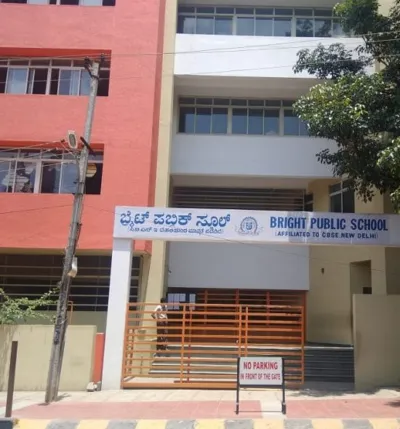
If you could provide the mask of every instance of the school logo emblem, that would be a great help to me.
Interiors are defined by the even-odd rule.
[[[261,229],[259,228],[257,220],[253,217],[245,217],[241,222],[239,227],[237,231],[240,235],[257,236],[261,231]]]

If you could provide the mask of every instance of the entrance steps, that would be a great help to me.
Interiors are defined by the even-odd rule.
[[[354,346],[325,344],[310,344],[305,347],[305,382],[337,382],[354,384]]]
[[[149,375],[157,377],[170,376],[180,377],[181,373],[184,378],[196,379],[196,381],[214,380],[234,382],[236,378],[238,349],[238,345],[211,345],[193,344],[184,346],[169,344],[167,353],[153,360]],[[352,346],[310,344],[305,347],[305,382],[329,382],[354,383],[354,352]],[[247,356],[281,356],[286,358],[285,370],[287,382],[299,383],[301,374],[301,349],[297,347],[247,346]],[[244,346],[241,355],[245,354]]]

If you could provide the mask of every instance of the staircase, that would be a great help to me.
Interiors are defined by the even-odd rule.
[[[173,376],[180,377],[181,360],[183,355],[182,375],[184,380],[191,381],[211,382],[215,381],[236,383],[237,368],[238,346],[232,345],[204,345],[198,344],[190,345],[185,345],[182,350],[180,345],[170,344],[166,355],[157,358],[153,361],[150,375],[159,377],[166,376]],[[285,379],[290,384],[301,384],[301,350],[297,347],[248,346],[247,351],[247,357],[268,356],[280,356],[285,358]],[[242,355],[245,351],[242,346]]]
[[[305,382],[337,382],[354,384],[354,351],[353,346],[325,344],[310,344],[305,347]]]
[[[195,381],[212,383],[217,381],[235,383],[237,367],[238,346],[229,345],[185,345],[183,352],[180,345],[169,344],[167,355],[154,359],[150,372],[152,376],[160,377],[164,376],[180,378],[181,359],[183,355],[182,377],[188,382]],[[305,382],[331,382],[354,383],[354,355],[352,346],[314,345],[307,345],[305,349]],[[286,348],[267,346],[249,346],[247,351],[249,357],[256,356],[280,356],[285,357],[285,377],[288,384],[301,386],[301,353],[298,347]]]

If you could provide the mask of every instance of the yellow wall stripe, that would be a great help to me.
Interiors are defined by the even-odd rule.
[[[254,424],[253,429],[284,429],[284,421],[282,420],[277,419],[275,420],[254,420]]]
[[[21,419],[23,420],[18,420],[18,424],[17,424],[16,428],[21,429],[46,429],[49,424],[52,420],[39,420]]]
[[[343,425],[341,421],[342,420],[334,419],[319,419],[317,420],[312,420],[313,428],[314,429],[343,429]]]
[[[224,420],[218,420],[214,419],[216,420],[197,420],[196,423],[195,428],[198,429],[224,429],[225,425],[224,424]]]
[[[78,424],[77,429],[107,429],[108,424],[110,420],[85,420],[83,421],[82,421]]]
[[[165,429],[167,424],[167,421],[165,420],[143,420],[139,421],[136,427],[136,429]]]
[[[399,429],[400,427],[400,423],[395,419],[370,419],[371,426],[375,429]]]

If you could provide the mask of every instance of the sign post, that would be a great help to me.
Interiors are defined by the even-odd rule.
[[[282,414],[286,414],[285,382],[284,359],[280,357],[261,356],[263,357],[239,357],[237,363],[236,413],[239,414],[240,402],[240,388],[276,388],[278,387],[282,389],[282,395],[281,408]]]

